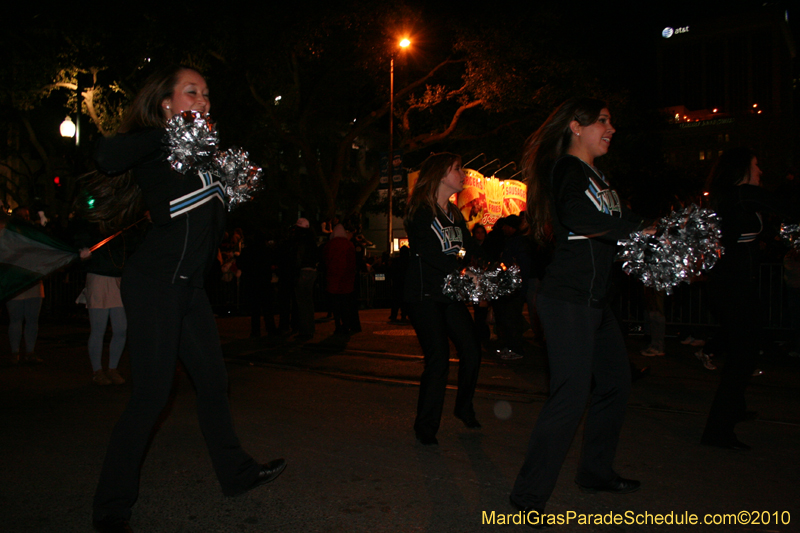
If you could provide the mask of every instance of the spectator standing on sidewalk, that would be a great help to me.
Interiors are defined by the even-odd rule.
[[[505,220],[502,230],[505,238],[500,261],[507,266],[515,265],[519,268],[522,281],[521,289],[497,299],[493,304],[500,345],[498,352],[500,359],[507,361],[521,359],[524,355],[524,345],[523,336],[525,328],[522,311],[528,286],[531,263],[530,249],[525,238],[521,233],[520,228],[522,221],[518,215],[509,215]]]
[[[44,284],[40,281],[34,285],[10,299],[6,303],[9,319],[9,337],[11,348],[11,364],[16,366],[20,361],[20,353],[23,337],[25,342],[25,351],[21,361],[28,364],[36,364],[44,362],[35,352],[35,348],[38,336],[38,321],[44,295]],[[20,205],[12,211],[11,222],[20,225],[31,225],[29,208]]]
[[[261,320],[263,315],[265,328],[268,335],[275,335],[278,331],[275,322],[274,291],[272,285],[273,263],[274,259],[263,231],[256,229],[249,231],[249,236],[245,241],[237,261],[237,265],[241,273],[240,282],[242,299],[245,303],[249,312],[251,320],[250,338],[261,338]]]
[[[88,351],[93,373],[92,382],[99,385],[124,384],[125,380],[120,374],[117,368],[125,346],[127,337],[127,320],[120,291],[120,287],[124,264],[135,248],[138,239],[134,229],[134,233],[122,233],[99,248],[82,264],[86,272],[86,286],[81,295],[86,305],[90,323],[90,335],[88,341]],[[88,248],[104,239],[109,231],[103,232],[100,227],[86,223],[75,235],[75,243],[78,248]],[[102,360],[105,333],[110,320],[112,328],[112,335],[110,343],[107,372],[103,369]]]
[[[352,294],[355,290],[356,272],[356,255],[355,248],[342,224],[337,224],[332,231],[330,240],[324,245],[323,252],[325,271],[325,288],[332,306],[335,325],[334,333],[347,335],[353,332],[351,305]]]
[[[296,314],[293,318],[292,323],[297,325],[297,341],[307,341],[313,338],[315,331],[313,291],[317,275],[317,268],[319,261],[319,252],[317,247],[316,238],[308,220],[300,217],[295,224],[288,257],[293,261],[294,297]]]
[[[394,322],[400,321],[404,322],[408,320],[407,306],[403,302],[405,287],[405,280],[410,258],[410,249],[406,246],[402,246],[395,257],[391,260],[389,271],[389,275],[391,286],[391,298],[392,300],[389,321]]]
[[[475,333],[480,344],[487,343],[491,337],[491,333],[490,328],[487,322],[490,308],[488,300],[473,304],[473,314],[475,325]],[[481,266],[479,263],[485,262],[484,251],[484,244],[487,238],[487,232],[485,226],[477,222],[472,228],[473,246],[475,252],[471,254],[470,264],[477,267]]]

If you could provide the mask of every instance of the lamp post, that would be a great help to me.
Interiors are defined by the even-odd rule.
[[[75,123],[68,114],[67,116],[60,126],[60,133],[62,137],[67,138],[74,137],[76,147],[80,147],[81,129],[81,116],[82,94],[83,87],[82,80],[82,74],[77,74],[76,79],[77,109]]]
[[[389,121],[389,146],[387,167],[388,187],[388,253],[391,254],[393,250],[393,203],[392,199],[393,193],[393,179],[394,175],[393,166],[393,114],[394,92],[393,88],[394,82],[394,59],[397,52],[393,52],[391,56],[390,65],[390,98]],[[402,50],[406,48],[410,45],[409,39],[405,38],[398,43]]]

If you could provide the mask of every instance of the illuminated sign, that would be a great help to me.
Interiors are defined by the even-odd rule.
[[[667,27],[663,29],[661,34],[663,38],[669,38],[674,35],[684,33],[688,33],[690,28],[688,25],[684,27],[673,28],[671,27]]]
[[[475,224],[480,223],[488,230],[492,228],[498,219],[512,215],[518,215],[526,210],[527,198],[527,188],[524,183],[514,180],[507,180],[501,181],[494,177],[486,177],[475,170],[464,168],[465,175],[464,188],[453,200],[461,211],[467,223],[467,227],[471,230]]]

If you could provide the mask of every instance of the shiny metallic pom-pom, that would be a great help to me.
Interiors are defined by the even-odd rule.
[[[718,216],[711,210],[692,205],[679,212],[674,212],[658,221],[656,235],[648,235],[641,231],[632,233],[628,239],[618,242],[623,247],[617,257],[624,261],[623,270],[630,275],[635,275],[646,285],[670,295],[675,286],[681,283],[689,283],[704,271],[712,268],[724,252],[721,242],[721,233]]]
[[[167,123],[167,143],[170,153],[168,160],[175,171],[185,174],[191,168],[200,168],[208,164],[217,150],[219,140],[215,125],[208,115],[202,115],[196,111],[185,111],[169,119]]]
[[[515,265],[508,267],[501,263],[495,266],[482,270],[473,267],[465,268],[459,272],[455,272],[446,276],[443,286],[443,294],[458,301],[477,303],[481,301],[493,300],[512,293],[520,289],[522,285],[520,269]]]

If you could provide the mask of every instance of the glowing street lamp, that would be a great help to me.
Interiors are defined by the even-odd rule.
[[[75,136],[76,132],[76,126],[71,117],[67,116],[60,126],[60,132],[61,136],[67,138],[71,138]]]
[[[394,92],[393,88],[394,82],[394,59],[397,52],[393,52],[391,56],[390,65],[390,100],[389,119],[390,123],[389,130],[389,149],[387,165],[388,189],[388,244],[387,251],[391,254],[393,250],[393,204],[392,200],[393,190],[394,166],[393,161],[393,114]],[[411,44],[409,38],[403,38],[398,44],[401,49],[405,49]]]

